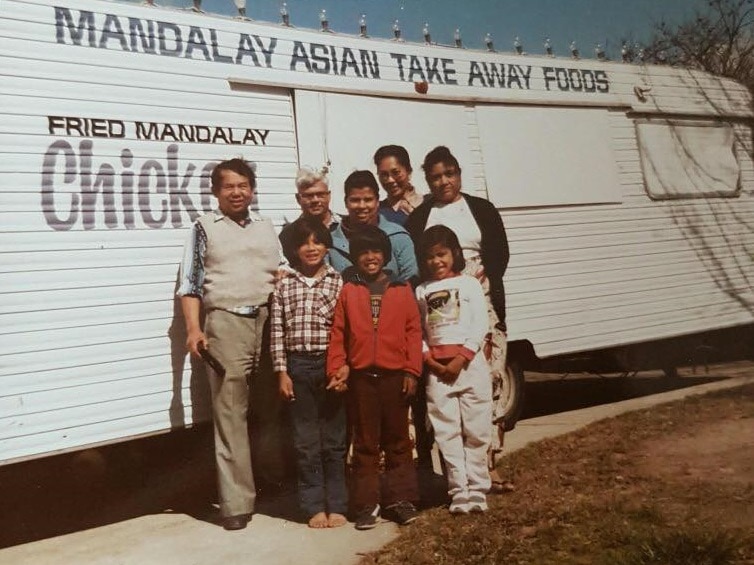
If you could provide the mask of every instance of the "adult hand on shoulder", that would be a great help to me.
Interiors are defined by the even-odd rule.
[[[201,330],[197,329],[189,332],[187,337],[186,346],[193,356],[200,357],[200,349],[207,349],[207,339],[205,334]]]
[[[281,371],[277,373],[278,375],[279,389],[279,393],[284,400],[292,401],[296,399],[295,398],[293,384],[292,380],[289,374],[285,371]]]

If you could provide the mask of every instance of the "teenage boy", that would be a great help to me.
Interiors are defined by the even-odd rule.
[[[356,511],[355,526],[358,530],[374,528],[383,505],[383,517],[402,525],[412,522],[418,517],[414,504],[418,498],[417,482],[408,427],[409,399],[414,395],[422,369],[422,338],[419,312],[409,283],[392,281],[389,272],[383,269],[387,258],[391,257],[391,245],[387,235],[375,226],[366,225],[354,231],[350,240],[350,249],[355,265],[344,274],[345,283],[336,306],[327,359],[328,389],[339,391],[348,390],[349,416],[353,439],[351,507]],[[385,477],[381,496],[379,467],[381,451],[385,456]]]
[[[280,396],[289,401],[297,463],[299,505],[311,528],[339,527],[346,524],[347,494],[345,483],[346,419],[342,393],[326,389],[326,352],[337,298],[342,286],[341,276],[324,260],[332,243],[330,232],[320,220],[315,218],[301,218],[289,225],[284,252],[294,270],[292,274],[278,281],[271,301],[271,337],[273,368],[278,377]]]

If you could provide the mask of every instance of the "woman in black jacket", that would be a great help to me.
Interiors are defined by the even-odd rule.
[[[493,440],[489,458],[489,463],[493,480],[492,493],[501,491],[503,485],[494,470],[497,455],[501,452],[505,422],[504,406],[506,399],[500,397],[504,377],[507,347],[505,297],[503,278],[509,259],[509,251],[504,225],[496,208],[488,200],[463,193],[459,163],[447,147],[438,146],[427,154],[422,167],[432,195],[411,213],[405,225],[416,246],[422,233],[430,226],[441,224],[451,228],[459,238],[466,262],[464,273],[478,278],[483,286],[488,303],[490,329],[485,346],[485,353],[491,368],[493,392]]]

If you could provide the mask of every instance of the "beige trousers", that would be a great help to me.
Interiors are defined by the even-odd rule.
[[[263,330],[268,314],[267,308],[262,308],[257,318],[244,317],[221,310],[211,310],[207,315],[205,326],[209,350],[220,362],[227,372],[221,379],[208,365],[207,369],[211,389],[214,426],[214,438],[220,512],[223,517],[253,513],[256,493],[251,463],[250,443],[248,429],[248,416],[251,376],[258,368],[261,350]]]

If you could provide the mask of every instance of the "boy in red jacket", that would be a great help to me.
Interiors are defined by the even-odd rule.
[[[384,517],[403,525],[415,521],[417,514],[414,503],[418,498],[417,481],[408,429],[409,400],[415,392],[422,368],[422,337],[419,311],[410,284],[391,282],[388,272],[382,270],[386,259],[391,256],[390,240],[377,226],[366,225],[350,238],[350,252],[355,267],[342,273],[345,283],[336,306],[327,357],[328,389],[348,392],[348,412],[353,434],[353,449],[351,505],[356,511],[356,529],[370,529],[375,527],[382,503]],[[381,450],[385,455],[386,468],[383,493],[380,497],[379,463]]]

